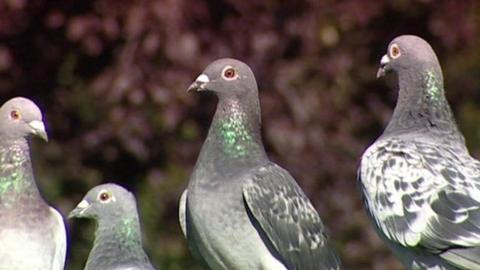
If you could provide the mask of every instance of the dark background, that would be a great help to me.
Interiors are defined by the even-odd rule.
[[[216,99],[208,95],[188,95],[185,90],[210,61],[227,56],[241,59],[252,67],[259,85],[262,110],[264,140],[270,157],[292,173],[315,205],[329,229],[340,253],[346,269],[401,269],[399,264],[376,235],[363,210],[356,184],[355,173],[361,153],[380,133],[390,118],[397,94],[395,78],[374,79],[379,61],[391,39],[400,34],[416,34],[428,40],[437,53],[443,67],[447,95],[473,155],[480,157],[480,52],[479,5],[472,1],[363,1],[355,0],[333,1],[317,1],[151,0],[132,1],[122,0],[75,1],[71,0],[0,0],[0,101],[20,95],[33,99],[44,110],[50,142],[33,141],[33,154],[38,184],[46,199],[66,215],[92,186],[108,181],[119,183],[133,191],[137,197],[144,230],[145,247],[156,267],[164,269],[199,269],[188,252],[177,222],[177,201],[187,182],[215,109]],[[93,241],[94,223],[87,220],[68,221],[71,241],[67,269],[82,269]]]

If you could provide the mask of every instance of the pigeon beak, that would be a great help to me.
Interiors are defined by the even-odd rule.
[[[377,79],[381,77],[385,76],[386,72],[386,66],[390,61],[390,57],[389,59],[388,55],[384,55],[381,59],[380,63],[380,67],[377,72],[377,76],[376,74]]]
[[[70,212],[68,216],[69,219],[77,217],[82,217],[85,211],[90,207],[90,203],[85,200],[82,200],[77,206],[77,207]]]
[[[197,78],[188,88],[187,92],[198,91],[203,91],[207,90],[206,88],[206,84],[210,82],[210,80],[208,76],[204,74],[202,74],[197,77]]]
[[[28,124],[31,128],[34,135],[38,136],[47,142],[48,142],[48,136],[46,132],[45,126],[43,122],[38,120],[34,120],[28,123]]]

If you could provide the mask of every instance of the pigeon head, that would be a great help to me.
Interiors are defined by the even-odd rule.
[[[77,205],[75,209],[70,212],[68,218],[89,218],[98,219],[102,217],[109,219],[115,216],[119,216],[127,212],[136,207],[134,195],[122,187],[111,183],[95,186],[87,193],[81,202]]]
[[[246,64],[238,60],[229,58],[223,58],[215,61],[208,65],[205,69],[189,87],[187,92],[196,91],[211,91],[221,98],[222,97],[239,97],[253,93],[258,93],[257,86],[253,72]]]
[[[0,136],[4,139],[11,139],[24,138],[33,135],[38,136],[48,142],[48,137],[46,132],[44,123],[42,119],[42,114],[40,110],[34,102],[26,98],[21,97],[17,97],[9,100],[0,107]]]
[[[388,46],[387,53],[381,58],[380,65],[377,74],[377,78],[384,76],[388,72],[392,71],[398,74],[413,69],[421,69],[430,66],[438,67],[439,65],[438,60],[431,46],[426,41],[419,37],[412,35],[402,35],[392,40]]]

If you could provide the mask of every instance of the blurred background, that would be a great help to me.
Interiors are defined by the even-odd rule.
[[[215,109],[216,99],[208,95],[187,94],[186,89],[209,62],[221,57],[237,57],[252,66],[259,84],[262,112],[264,141],[270,157],[293,174],[317,208],[339,250],[346,269],[401,269],[400,265],[375,233],[362,207],[355,176],[359,158],[366,147],[377,138],[390,118],[397,95],[395,78],[374,79],[379,61],[391,39],[397,35],[409,33],[419,35],[431,43],[443,67],[447,95],[473,155],[480,158],[480,7],[476,1],[414,1],[400,0],[386,1],[352,0],[330,1],[315,0],[283,1],[185,0],[0,0],[0,103],[19,94],[33,99],[44,111],[50,139],[48,144],[33,139],[33,158],[38,184],[46,199],[66,215],[92,186],[109,181],[119,183],[136,193],[144,231],[145,247],[154,264],[161,269],[199,269],[189,254],[177,221],[177,202],[187,183]],[[71,242],[66,269],[82,269],[93,241],[95,224],[88,220],[69,220]]]

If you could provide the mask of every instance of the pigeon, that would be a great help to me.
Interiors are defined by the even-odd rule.
[[[325,228],[316,210],[289,172],[269,160],[262,143],[260,127],[260,110],[257,86],[254,75],[249,67],[243,62],[233,59],[219,59],[210,64],[188,89],[188,91],[210,91],[215,93],[219,100],[213,120],[187,187],[180,200],[179,214],[180,224],[192,252],[207,269],[296,269],[300,270],[321,269],[340,269],[340,261],[327,236]]]
[[[59,270],[64,268],[66,253],[66,229],[62,215],[56,210],[48,205],[42,197],[36,185],[30,157],[29,136],[37,136],[48,142],[48,138],[40,109],[31,100],[21,97],[16,97],[5,102],[0,108],[0,242],[0,269],[19,270],[29,269],[34,270]]]
[[[68,218],[90,218],[96,220],[98,226],[96,230],[94,242],[84,269],[87,270],[154,270],[153,266],[149,260],[143,248],[142,241],[142,234],[134,195],[122,187],[112,183],[107,183],[92,188],[85,196],[75,209],[70,212]]]
[[[403,35],[392,40],[388,46],[388,53],[382,57],[377,77],[381,77],[391,70],[398,77],[399,93],[397,103],[391,119],[383,133],[363,154],[357,176],[366,209],[379,235],[407,269],[480,269],[480,162],[471,157],[466,147],[464,138],[457,127],[454,117],[445,96],[442,72],[439,62],[431,46],[419,36]]]

